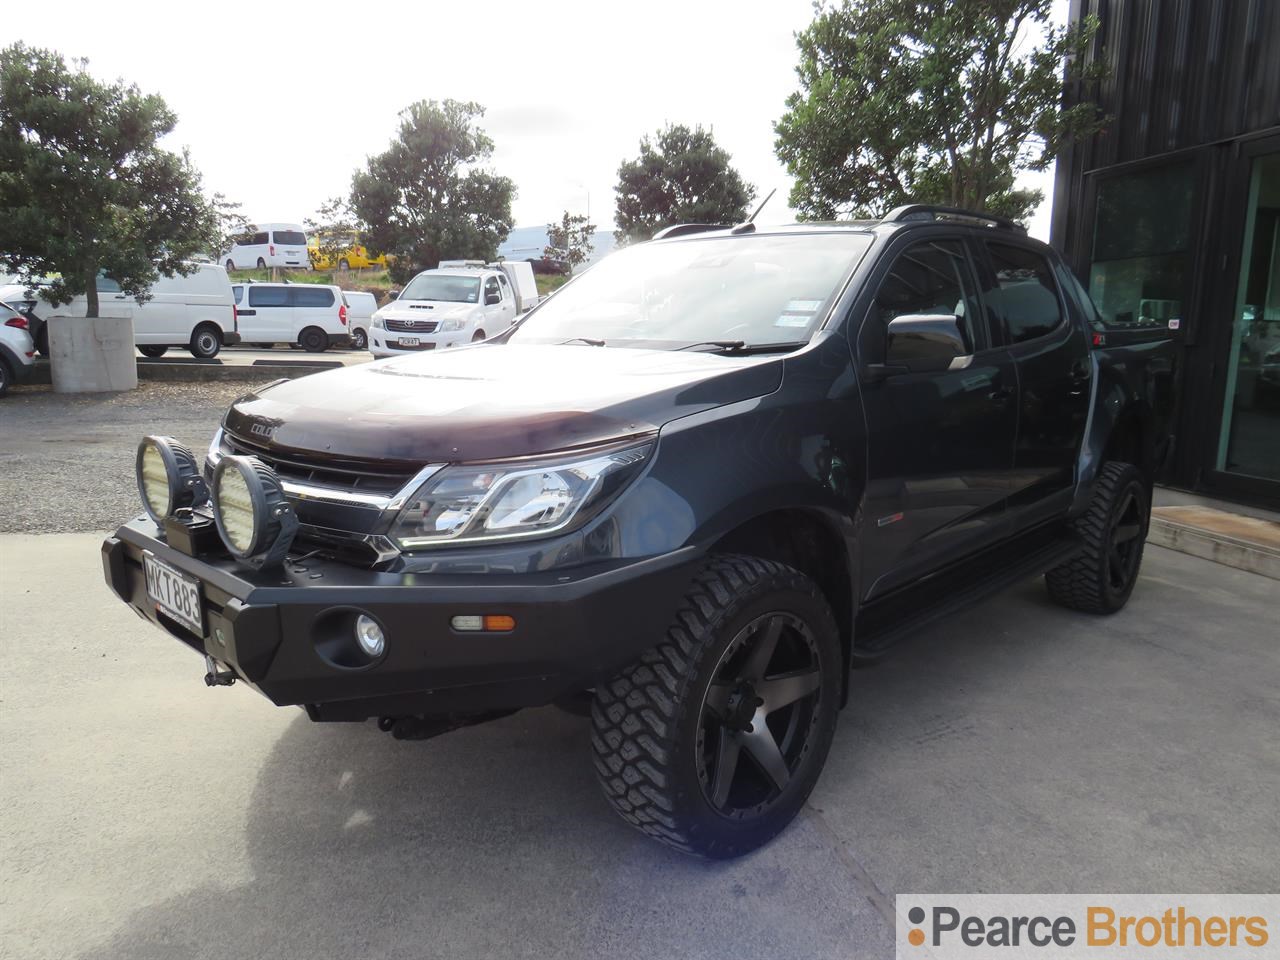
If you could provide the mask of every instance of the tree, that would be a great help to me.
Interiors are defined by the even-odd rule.
[[[402,111],[399,133],[387,151],[368,160],[367,170],[357,171],[352,181],[351,206],[357,218],[367,225],[360,238],[373,253],[395,254],[391,275],[400,284],[422,269],[435,267],[443,257],[492,260],[512,227],[511,203],[516,190],[511,180],[478,167],[492,156],[494,142],[474,123],[485,111],[477,103],[420,101]]]
[[[983,209],[1024,220],[1042,199],[1040,192],[1013,188],[1019,171],[1044,169],[1070,140],[1096,133],[1104,123],[1092,103],[1063,107],[1064,79],[1091,84],[1104,77],[1105,66],[1086,63],[1083,55],[1099,26],[1092,15],[1064,30],[1050,25],[1051,0],[829,0],[818,5],[815,21],[798,35],[800,91],[789,96],[785,113],[775,126],[777,154],[796,179],[789,201],[806,219],[880,215],[898,204],[915,201]]]
[[[214,193],[210,201],[210,205],[214,223],[213,239],[212,246],[207,252],[211,259],[218,259],[228,252],[237,243],[249,243],[257,226],[248,221],[240,212],[241,204],[237,202],[231,202],[222,193]]]
[[[681,222],[727,224],[740,223],[747,215],[747,206],[755,196],[755,189],[744,182],[738,172],[731,167],[729,154],[715,143],[712,133],[699,126],[692,130],[682,125],[669,125],[657,133],[656,143],[646,136],[641,140],[639,157],[620,164],[618,175],[615,237],[619,245],[650,239],[654,232],[669,225]]]
[[[4,267],[32,284],[39,277],[53,277],[46,296],[60,304],[83,292],[88,300],[87,316],[98,317],[97,277],[101,271],[119,283],[123,291],[142,301],[158,276],[189,272],[183,261],[217,245],[218,218],[213,205],[200,191],[200,178],[187,157],[159,148],[158,141],[175,127],[176,117],[159,96],[142,94],[136,86],[94,80],[81,60],[69,65],[58,53],[17,43],[0,50],[0,258]]]
[[[306,218],[303,223],[314,244],[312,260],[314,266],[324,265],[325,269],[336,268],[342,259],[347,256],[360,231],[355,215],[346,199],[335,196],[321,205],[315,218]]]
[[[545,258],[564,261],[575,267],[586,261],[591,255],[593,248],[593,236],[597,226],[589,223],[586,215],[572,215],[566,210],[560,222],[547,224],[548,244],[542,253]]]

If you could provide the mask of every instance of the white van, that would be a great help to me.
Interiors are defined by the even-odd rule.
[[[245,238],[245,243],[235,243],[231,249],[220,258],[226,270],[279,267],[286,268],[311,268],[308,252],[308,238],[302,226],[297,224],[275,223],[255,225],[253,234]]]
[[[348,307],[348,321],[352,347],[362,350],[367,349],[369,344],[369,330],[372,316],[377,309],[377,301],[375,295],[367,292],[343,290]]]
[[[297,344],[311,352],[323,352],[331,346],[349,344],[348,307],[342,291],[337,286],[302,283],[234,283],[232,289],[236,304],[240,334],[243,342],[264,347],[280,343]]]
[[[236,312],[230,281],[222,266],[210,263],[186,263],[194,271],[188,275],[161,276],[150,289],[150,299],[141,304],[122,291],[118,283],[104,276],[99,277],[97,285],[100,312],[106,313],[112,308],[126,308],[132,311],[135,344],[145,357],[160,357],[171,347],[187,348],[196,358],[207,359],[216,356],[222,346],[239,343],[241,339],[236,323]],[[84,316],[88,310],[85,295],[79,295],[67,306],[53,307],[46,303],[41,306],[41,315]]]

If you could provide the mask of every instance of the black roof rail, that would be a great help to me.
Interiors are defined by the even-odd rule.
[[[654,233],[651,239],[658,240],[698,233],[719,230],[729,229],[731,225],[725,224],[684,223],[686,224],[675,224],[661,229]]]
[[[992,227],[1012,230],[1026,234],[1025,227],[1008,218],[990,213],[940,205],[918,203],[903,205],[893,209],[882,218],[882,222],[927,221],[942,219],[969,221]]]

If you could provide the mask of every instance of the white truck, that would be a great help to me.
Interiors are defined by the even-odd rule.
[[[531,265],[526,262],[502,262],[487,264],[481,261],[456,261],[442,261],[437,268],[419,273],[399,293],[396,298],[373,314],[369,336],[369,349],[375,357],[387,357],[415,351],[447,348],[484,340],[507,329],[519,316],[533,307],[539,300]]]

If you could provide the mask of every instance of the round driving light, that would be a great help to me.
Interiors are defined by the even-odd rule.
[[[355,633],[357,642],[363,652],[371,658],[376,658],[381,656],[385,648],[385,637],[381,626],[372,618],[364,614],[358,614],[355,623]]]
[[[202,505],[208,501],[208,490],[191,450],[170,436],[147,436],[138,444],[135,463],[136,479],[140,497],[147,513],[157,525],[163,525],[165,518],[173,515],[179,510]]]
[[[225,546],[237,558],[257,569],[282,563],[297,531],[298,521],[275,473],[257,457],[228,456],[222,458],[214,469],[211,496],[216,526]]]

